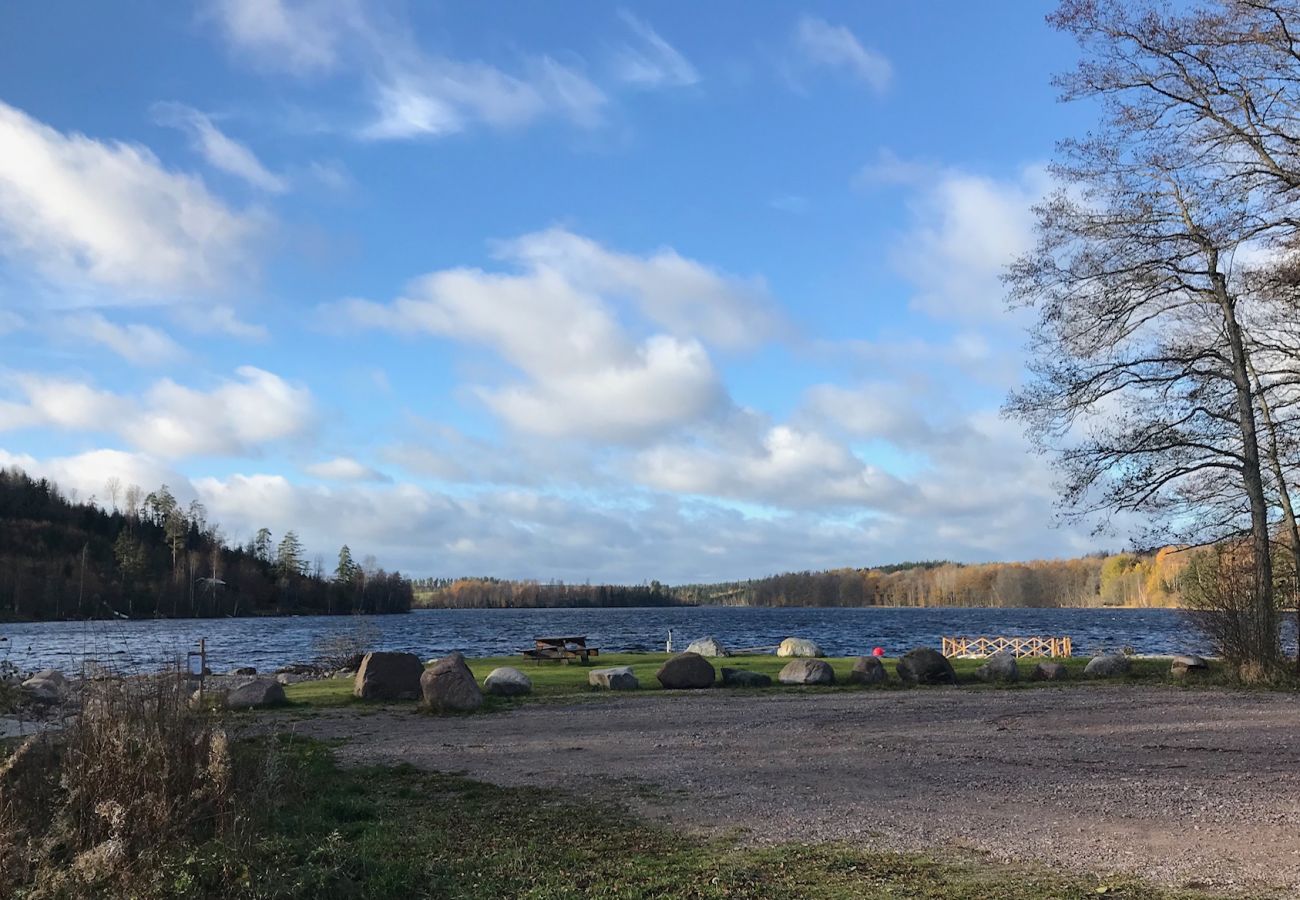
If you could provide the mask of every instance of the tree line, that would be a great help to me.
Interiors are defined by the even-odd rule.
[[[431,578],[415,580],[415,606],[423,608],[537,608],[642,607],[675,605],[680,602],[671,591],[656,581],[644,585],[574,584],[528,580],[507,580],[488,577],[446,579]]]
[[[0,617],[22,620],[63,619],[238,616],[283,613],[387,613],[408,611],[412,601],[411,584],[400,573],[383,571],[371,558],[356,564],[347,545],[340,549],[337,564],[327,569],[323,557],[308,560],[300,539],[292,529],[276,539],[265,527],[244,545],[229,543],[198,500],[183,506],[165,485],[149,493],[111,478],[105,486],[107,505],[67,495],[48,479],[34,479],[18,468],[0,469]]]

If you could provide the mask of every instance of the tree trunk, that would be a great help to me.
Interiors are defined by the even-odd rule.
[[[1249,360],[1235,306],[1235,300],[1228,292],[1224,276],[1218,269],[1218,254],[1211,251],[1209,259],[1215,293],[1223,316],[1236,395],[1238,421],[1242,437],[1241,468],[1243,483],[1250,507],[1251,535],[1254,574],[1253,587],[1252,651],[1257,658],[1250,661],[1269,669],[1276,665],[1277,645],[1276,609],[1274,605],[1271,542],[1268,523],[1268,507],[1261,470],[1253,387]]]
[[[1295,663],[1297,673],[1300,674],[1300,530],[1289,493],[1289,487],[1281,461],[1276,421],[1273,416],[1267,397],[1260,382],[1252,361],[1249,368],[1255,384],[1261,414],[1268,436],[1267,454],[1270,467],[1275,479],[1284,521],[1288,533],[1293,567],[1292,578],[1297,627],[1297,651]]]

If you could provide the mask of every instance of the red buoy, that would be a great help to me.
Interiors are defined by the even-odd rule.
[[[875,657],[883,657],[885,654],[884,648],[878,646],[873,649],[872,654]]]

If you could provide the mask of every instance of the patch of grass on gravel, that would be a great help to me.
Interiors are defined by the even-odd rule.
[[[508,666],[520,668],[533,680],[534,692],[529,698],[506,701],[489,698],[483,710],[489,712],[547,699],[570,699],[593,691],[586,682],[589,668],[631,665],[643,691],[660,691],[661,687],[655,677],[655,672],[670,655],[665,653],[622,653],[602,655],[590,665],[524,662],[517,656],[466,660],[480,683],[493,668]],[[1069,669],[1069,680],[1064,682],[1038,682],[1029,680],[1034,666],[1040,660],[1024,659],[1020,661],[1021,681],[1014,685],[984,685],[973,673],[985,661],[970,659],[951,659],[960,684],[975,684],[987,689],[1016,689],[1132,683],[1171,684],[1168,659],[1133,659],[1133,671],[1128,677],[1100,682],[1084,679],[1083,672],[1089,658],[1076,657],[1060,660]],[[327,679],[288,685],[285,692],[290,701],[310,707],[332,707],[354,703],[351,679]],[[863,687],[844,684],[857,657],[828,658],[840,683],[834,687],[793,687],[777,685],[761,691],[813,691],[904,689],[895,672],[896,659],[884,660],[889,679],[887,685]],[[768,674],[775,681],[777,675],[789,660],[771,655],[750,655],[711,660],[718,670],[724,666]],[[1215,670],[1197,680],[1196,685],[1223,685],[1228,680]]]
[[[153,885],[140,887],[139,896],[270,898],[601,898],[937,898],[967,900],[1112,897],[1172,900],[1196,895],[1164,891],[1133,880],[1066,875],[996,864],[974,857],[936,857],[878,852],[840,845],[739,848],[727,842],[683,835],[638,819],[607,798],[528,788],[502,788],[407,767],[338,768],[324,744],[281,738],[278,757],[293,774],[261,834],[238,855],[211,843],[161,865]]]

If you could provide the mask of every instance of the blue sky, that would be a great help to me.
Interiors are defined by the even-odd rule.
[[[207,2],[0,6],[0,464],[17,464],[109,505],[108,478],[200,498],[231,539],[296,527],[311,550],[331,557],[341,542],[410,573],[679,582],[921,558],[979,560],[1068,555],[1095,548],[1085,529],[1053,528],[1051,474],[997,408],[1020,374],[1024,321],[1003,311],[998,270],[1031,240],[1030,204],[1049,186],[1044,169],[1056,139],[1087,128],[1088,110],[1056,103],[1049,77],[1072,64],[1073,46],[1042,23],[1050,4],[569,4],[364,2],[357,0],[214,0]]]

